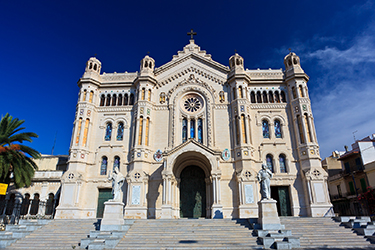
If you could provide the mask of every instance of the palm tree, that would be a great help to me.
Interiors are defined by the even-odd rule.
[[[35,170],[37,170],[37,166],[33,159],[37,159],[41,157],[39,152],[32,148],[21,144],[25,141],[32,142],[32,138],[36,138],[39,136],[32,132],[27,132],[17,133],[26,128],[20,127],[24,122],[24,120],[19,120],[18,118],[14,118],[7,113],[4,117],[1,118],[0,125],[0,182],[9,184],[12,180],[16,188],[27,186],[30,186],[32,177],[33,177]]]

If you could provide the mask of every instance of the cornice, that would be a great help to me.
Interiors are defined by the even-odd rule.
[[[130,73],[124,72],[126,73],[108,73],[110,74],[104,73],[101,75],[102,83],[103,84],[109,83],[130,82],[132,83],[138,76],[138,72]]]
[[[97,110],[98,113],[109,112],[129,112],[133,111],[133,106],[119,106],[121,107],[115,106],[101,106],[103,107],[98,107]]]
[[[172,59],[173,60],[155,69],[154,74],[155,72],[155,76],[157,76],[182,63],[190,59],[194,59],[214,68],[225,74],[229,74],[229,67],[221,64],[211,59],[212,58],[208,59],[200,55],[193,52],[190,53],[184,56]]]
[[[253,109],[286,109],[288,104],[286,103],[260,103],[258,104],[249,104],[250,108]]]
[[[198,65],[194,65],[179,70],[163,78],[162,78],[158,81],[157,88],[159,88],[179,78],[190,75],[193,73],[205,79],[209,80],[214,83],[221,84],[219,85],[224,85],[226,81],[226,79],[221,76],[203,68]]]

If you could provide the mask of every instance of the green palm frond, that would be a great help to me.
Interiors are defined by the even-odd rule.
[[[18,133],[26,128],[20,127],[24,122],[24,120],[19,120],[18,118],[14,118],[8,114],[2,117],[0,124],[0,182],[7,183],[11,182],[11,173],[13,173],[13,180],[16,188],[18,188],[31,185],[31,180],[37,167],[37,166],[33,159],[39,159],[41,156],[38,151],[30,147],[15,143],[23,143],[24,141],[31,142],[36,138],[39,136],[32,132],[26,132]]]

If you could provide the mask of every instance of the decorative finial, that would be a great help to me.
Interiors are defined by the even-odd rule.
[[[193,31],[193,29],[191,29],[191,31],[186,34],[191,36],[190,40],[194,40],[194,37],[192,36],[197,35],[197,33]]]
[[[148,51],[147,54],[148,55],[151,53]]]
[[[95,57],[98,55],[95,53],[94,56]]]
[[[235,49],[234,51],[236,55],[237,51],[237,50]]]
[[[287,49],[290,51],[288,52],[291,52],[291,48]]]

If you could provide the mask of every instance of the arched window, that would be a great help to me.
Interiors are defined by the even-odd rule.
[[[122,141],[123,139],[124,126],[123,122],[121,122],[118,124],[117,135],[117,139],[118,141]]]
[[[148,92],[148,101],[151,101],[151,89],[149,89]]]
[[[261,93],[259,90],[257,93],[257,103],[262,103]]]
[[[242,114],[241,117],[241,127],[242,137],[242,141],[243,143],[247,143],[246,132],[245,116],[245,115]]]
[[[262,126],[263,138],[270,138],[269,129],[269,124],[267,120],[263,120],[262,122]]]
[[[128,105],[129,104],[128,101],[128,94],[125,94],[124,97],[124,105]]]
[[[263,91],[263,103],[268,103],[267,92],[265,91]]]
[[[100,106],[104,106],[105,102],[105,96],[103,93],[101,96],[100,102]]]
[[[273,92],[271,91],[270,90],[268,94],[269,98],[269,102],[271,103],[275,103],[274,102]]]
[[[116,94],[113,94],[112,102],[112,106],[116,106],[117,97]]]
[[[300,115],[297,115],[297,120],[298,128],[300,139],[301,144],[305,143],[305,141],[303,133],[302,123]]]
[[[110,106],[111,100],[111,95],[109,94],[107,94],[106,105],[106,106]]]
[[[275,101],[276,103],[280,103],[280,96],[278,91],[275,91]]]
[[[102,159],[100,171],[100,175],[105,175],[107,174],[107,170],[108,160],[106,156],[103,156]]]
[[[86,119],[84,131],[83,137],[82,146],[86,146],[87,139],[88,133],[89,123],[89,119]]]
[[[279,157],[280,172],[282,173],[286,173],[287,172],[286,165],[286,158],[284,154],[280,154]]]
[[[51,215],[53,214],[54,206],[54,194],[52,193],[51,192],[48,196],[48,201],[47,199],[46,206],[45,215]]]
[[[243,98],[243,90],[242,86],[239,86],[239,98]]]
[[[112,127],[112,123],[108,122],[106,126],[105,139],[105,141],[110,141],[111,139]]]
[[[93,96],[94,92],[92,91],[90,91],[89,100],[90,103],[94,102],[93,101]]]
[[[275,133],[275,137],[278,138],[282,138],[281,124],[279,120],[275,120],[274,125]]]
[[[283,91],[281,91],[281,101],[284,103],[286,103],[286,99],[285,92]]]
[[[141,100],[145,100],[145,88],[142,88],[141,93]]]
[[[266,157],[266,164],[268,169],[272,172],[274,172],[273,159],[272,155],[268,154]]]
[[[297,98],[297,95],[295,87],[293,85],[292,90],[293,97],[294,99]]]
[[[34,197],[31,203],[30,214],[31,215],[36,215],[38,213],[39,205],[39,195],[40,194],[36,193],[35,192]]]
[[[143,128],[143,117],[141,116],[139,120],[139,132],[138,141],[138,145],[142,145]]]
[[[134,105],[134,95],[132,92],[130,95],[129,105]]]
[[[195,121],[196,120],[192,119],[190,121],[190,138],[195,138]]]
[[[187,120],[185,117],[182,121],[182,142],[186,142],[187,140]]]
[[[300,97],[304,97],[304,94],[302,85],[300,85],[298,86],[299,92]]]
[[[79,143],[80,136],[82,123],[82,118],[79,118],[77,130],[76,141],[76,145],[80,144]]]
[[[116,156],[114,158],[113,170],[117,167],[120,171],[120,157]]]
[[[14,208],[15,204],[15,195],[13,192],[10,196],[10,197],[7,204],[5,214],[8,215],[12,215],[13,213]]]
[[[87,91],[86,88],[83,92],[83,96],[82,101],[86,101],[87,93]]]
[[[309,142],[312,142],[313,141],[312,136],[312,135],[309,122],[309,118],[307,113],[305,113],[304,116],[305,124],[307,135]]]
[[[149,126],[150,120],[148,117],[146,120],[146,124],[145,139],[145,145],[147,145],[148,147],[149,143]]]
[[[203,128],[202,123],[202,119],[200,118],[199,117],[197,126],[198,128],[198,142],[203,143],[203,133],[202,128],[203,130],[202,126]]]
[[[255,96],[255,94],[253,90],[250,95],[251,99],[251,103],[256,103]]]
[[[121,106],[122,106],[122,103],[123,99],[122,94],[119,94],[118,99],[118,104],[116,105]]]
[[[30,194],[26,193],[23,199],[21,207],[20,215],[26,215],[28,213],[30,202]]]
[[[236,143],[237,145],[240,144],[240,131],[239,124],[239,120],[238,116],[236,116],[234,122],[235,122],[236,134]]]

